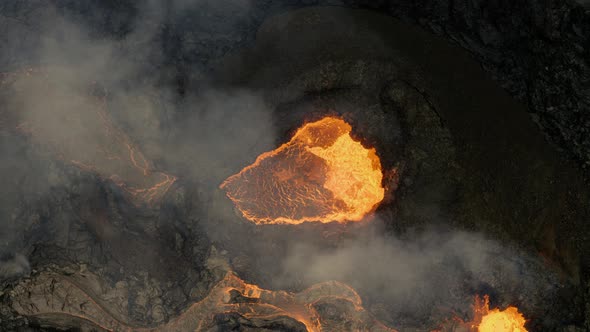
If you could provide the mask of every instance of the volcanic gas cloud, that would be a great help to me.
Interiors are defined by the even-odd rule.
[[[30,137],[31,141],[43,151],[48,152],[58,159],[95,174],[119,186],[132,202],[137,205],[151,205],[159,202],[176,180],[175,176],[157,170],[152,162],[146,158],[140,149],[121,128],[115,125],[108,108],[106,89],[99,89],[96,83],[91,86],[101,93],[79,91],[66,84],[57,84],[54,77],[62,77],[68,72],[60,68],[33,68],[20,72],[0,74],[0,86],[11,85],[15,92],[24,94],[34,90],[38,95],[21,100],[22,105],[15,107],[23,121],[16,129]]]
[[[290,141],[272,151],[261,154],[253,164],[225,180],[220,186],[246,218],[258,224],[277,224],[281,223],[296,224],[308,221],[331,222],[359,221],[377,205],[384,197],[384,189],[381,182],[383,177],[380,160],[374,148],[367,148],[350,136],[352,127],[342,119],[334,117],[326,117],[318,121],[306,124],[297,131]]]

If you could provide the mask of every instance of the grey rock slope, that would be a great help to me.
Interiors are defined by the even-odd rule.
[[[446,36],[471,52],[503,87],[528,107],[551,140],[584,165],[590,164],[590,139],[588,135],[590,128],[590,71],[588,65],[590,58],[589,44],[590,32],[590,20],[587,10],[575,2],[565,1],[454,1],[438,0],[434,1],[354,1],[356,5],[382,11],[407,21],[415,22],[432,31]]]

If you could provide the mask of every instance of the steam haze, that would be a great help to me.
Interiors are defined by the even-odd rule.
[[[474,233],[433,229],[400,237],[387,235],[375,228],[330,250],[309,244],[293,244],[283,265],[283,277],[278,279],[278,284],[311,284],[327,280],[338,280],[349,284],[358,291],[365,300],[370,299],[369,305],[377,303],[387,303],[398,319],[411,320],[413,316],[435,312],[462,312],[468,315],[474,294],[489,294],[493,301],[519,303],[521,294],[548,294],[556,291],[554,276],[539,277],[544,267],[534,258]],[[538,303],[528,303],[534,307]]]
[[[111,22],[111,35],[98,34],[95,25],[104,20],[99,11],[92,19],[80,21],[75,9],[65,9],[59,5],[26,8],[23,4],[22,11],[30,10],[30,21],[15,23],[27,26],[19,32],[22,40],[21,47],[11,49],[10,59],[17,61],[1,72],[0,98],[6,107],[0,112],[2,164],[0,176],[4,193],[0,206],[2,229],[0,242],[6,252],[26,250],[22,242],[23,231],[53,212],[47,209],[34,212],[32,219],[26,209],[47,204],[59,196],[56,192],[77,192],[73,183],[86,176],[71,165],[71,160],[91,161],[99,175],[135,176],[127,164],[114,164],[110,158],[97,156],[103,147],[109,147],[117,158],[123,153],[125,148],[116,147],[120,142],[107,135],[98,110],[104,109],[114,128],[139,149],[149,162],[150,172],[162,171],[192,182],[217,186],[236,164],[242,164],[262,148],[270,148],[274,139],[269,110],[258,93],[244,90],[216,89],[203,84],[199,67],[193,66],[183,74],[192,82],[201,82],[179,93],[178,83],[172,79],[183,59],[174,59],[173,48],[164,44],[173,39],[165,33],[171,29],[181,29],[194,12],[214,14],[220,17],[218,26],[211,27],[210,43],[216,43],[244,19],[250,8],[248,1],[188,1],[151,1],[138,8],[117,12]],[[182,40],[182,47],[207,47]],[[3,16],[4,24],[12,25],[12,18]],[[136,15],[131,19],[117,16],[125,13]],[[52,233],[43,237],[53,243]]]

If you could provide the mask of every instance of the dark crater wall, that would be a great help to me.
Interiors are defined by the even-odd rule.
[[[237,1],[222,0],[218,2],[201,1],[189,6],[187,1],[162,1],[155,7],[165,14],[165,20],[157,23],[156,49],[152,49],[146,58],[164,56],[164,65],[170,68],[165,79],[177,81],[181,92],[188,82],[187,70],[195,65],[201,66],[237,47],[242,46],[252,40],[256,28],[264,18],[275,13],[304,6],[331,5],[372,9],[421,26],[435,33],[442,35],[470,51],[490,74],[495,79],[516,98],[527,105],[530,112],[552,141],[570,157],[585,165],[590,164],[590,114],[589,51],[590,23],[588,9],[576,2],[560,0],[542,1],[511,1],[505,0],[489,1],[445,0],[427,1],[347,0]],[[149,25],[150,13],[141,12],[133,1],[87,1],[83,2],[62,0],[30,1],[7,0],[0,3],[0,15],[3,32],[0,36],[4,49],[0,57],[1,68],[7,68],[35,62],[34,58],[22,57],[38,43],[43,34],[38,28],[47,7],[54,4],[57,10],[90,27],[97,38],[108,37],[122,38],[135,27]]]

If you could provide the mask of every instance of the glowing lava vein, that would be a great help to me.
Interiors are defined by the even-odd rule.
[[[17,113],[22,121],[16,129],[30,138],[33,144],[58,159],[71,164],[82,170],[94,173],[102,179],[107,180],[119,187],[136,206],[157,205],[178,178],[156,169],[153,162],[148,159],[125,131],[116,124],[108,110],[106,89],[100,93],[80,92],[65,84],[59,84],[53,81],[52,76],[64,75],[58,68],[42,69],[28,69],[23,72],[0,74],[0,87],[4,84],[12,84],[16,91],[23,93],[33,90],[42,95],[43,99],[39,97],[23,98]],[[93,90],[99,91],[97,84],[92,83]]]
[[[359,221],[367,214],[371,212],[384,197],[381,164],[374,148],[367,148],[350,136],[352,127],[342,119],[334,117],[326,117],[318,121],[306,124],[296,131],[291,140],[274,150],[260,155],[253,164],[246,167],[238,173],[229,177],[220,186],[245,217],[257,224],[297,224],[308,221],[331,222]]]

